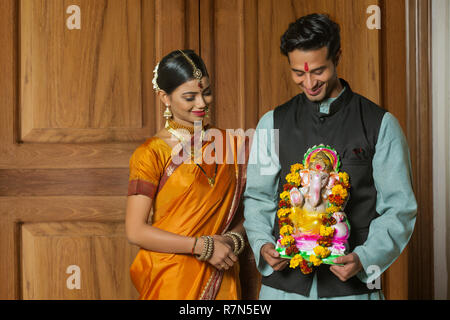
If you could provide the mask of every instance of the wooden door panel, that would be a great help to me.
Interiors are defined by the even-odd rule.
[[[214,103],[212,109],[212,119],[215,125],[221,128],[231,129],[255,127],[258,119],[258,56],[257,39],[257,0],[235,0],[231,1],[211,0],[201,0],[200,4],[201,30],[202,39],[201,44],[201,53],[204,60],[212,77],[212,86],[214,90]]]
[[[142,59],[148,59],[152,56],[141,56],[141,39],[150,36],[143,28],[141,16],[143,9],[140,0],[100,1],[79,1],[81,20],[81,30],[70,30],[64,26],[68,15],[61,14],[68,7],[65,2],[57,0],[43,0],[33,1],[23,0],[20,4],[21,111],[19,116],[21,120],[21,140],[28,142],[64,142],[129,141],[142,140],[151,129],[143,117],[142,110],[148,106],[142,104],[142,76],[146,73],[141,73]]]
[[[82,195],[89,196],[119,196],[124,194],[123,189],[127,182],[128,178],[128,168],[100,168],[94,169],[90,168],[88,169],[8,169],[0,170],[0,193],[4,196],[78,196]]]
[[[21,254],[23,267],[22,284],[23,299],[122,299],[137,298],[137,294],[129,280],[129,265],[137,253],[137,248],[129,246],[125,237],[123,223],[75,222],[65,222],[59,223],[52,222],[48,223],[26,223],[21,225],[22,249]],[[73,280],[76,275],[80,279]]]
[[[187,0],[77,0],[73,1],[45,0],[5,0],[0,11],[0,38],[5,49],[0,52],[1,80],[5,92],[0,97],[0,249],[2,255],[0,262],[0,298],[48,299],[135,299],[137,293],[131,283],[129,268],[138,248],[127,243],[123,226],[125,215],[129,159],[136,147],[161,128],[163,110],[152,89],[153,69],[162,56],[174,49],[191,48],[198,50],[198,3]],[[69,274],[65,273],[68,265],[79,265],[82,276],[82,289],[68,290],[65,285]],[[81,29],[68,30],[65,20],[71,15],[65,12],[70,5],[79,5],[81,16]]]

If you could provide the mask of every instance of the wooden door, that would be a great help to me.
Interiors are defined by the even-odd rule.
[[[129,158],[136,147],[161,127],[162,110],[154,95],[151,81],[155,64],[164,54],[176,48],[193,47],[198,43],[198,6],[196,2],[179,0],[161,1],[119,0],[4,0],[0,12],[1,65],[0,132],[0,281],[0,297],[14,299],[128,299],[138,297],[130,279],[129,267],[139,248],[127,244],[124,227]]]

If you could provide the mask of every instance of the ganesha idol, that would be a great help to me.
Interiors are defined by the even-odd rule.
[[[304,260],[311,266],[317,266],[322,263],[333,264],[333,259],[346,254],[348,247],[348,240],[350,232],[350,227],[344,209],[349,197],[349,176],[343,172],[339,172],[340,160],[336,151],[328,146],[320,145],[309,149],[304,156],[303,164],[295,164],[291,166],[291,172],[285,177],[288,183],[284,185],[284,192],[281,192],[278,212],[280,231],[280,238],[277,244],[277,249],[283,258],[292,258]]]

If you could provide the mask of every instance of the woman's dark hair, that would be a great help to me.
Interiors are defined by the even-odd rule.
[[[163,57],[159,64],[156,81],[160,89],[165,91],[167,94],[171,94],[177,87],[188,81],[195,79],[193,73],[194,69],[190,62],[186,58],[179,50],[176,50]],[[203,76],[209,76],[205,65],[202,59],[192,50],[183,50],[184,53],[190,58],[197,68],[201,70]]]
[[[305,51],[319,49],[325,46],[328,48],[328,54],[327,59],[335,60],[337,54],[340,49],[340,29],[339,25],[330,19],[328,15],[322,14],[311,14],[302,17],[290,24],[287,31],[282,35],[280,48],[282,53],[286,56],[291,52],[297,49]]]

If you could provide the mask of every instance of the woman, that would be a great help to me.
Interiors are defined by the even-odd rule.
[[[238,139],[233,147],[219,148],[230,145],[224,130],[212,130],[203,121],[213,100],[208,73],[202,59],[191,50],[177,50],[164,57],[154,70],[153,85],[160,99],[166,106],[164,114],[167,126],[137,148],[130,160],[130,172],[126,220],[126,231],[129,241],[141,248],[130,269],[132,281],[140,294],[140,299],[240,299],[238,254],[244,249],[244,232],[242,215],[238,209],[245,182],[245,165],[238,164],[238,154],[249,146]],[[201,155],[208,155],[215,161],[208,161]]]

